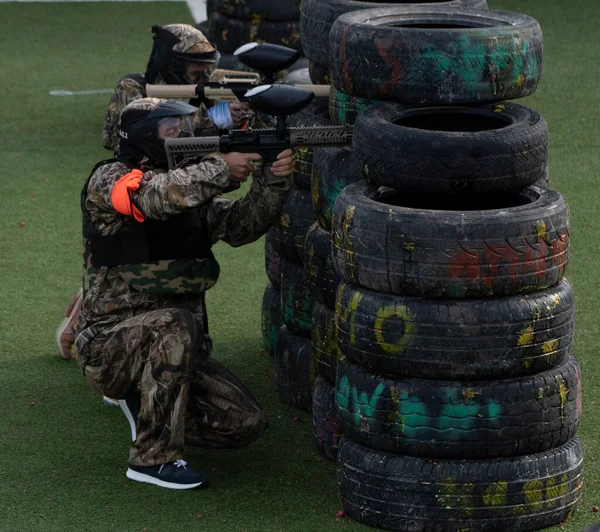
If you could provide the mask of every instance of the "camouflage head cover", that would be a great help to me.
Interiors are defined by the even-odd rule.
[[[124,108],[121,114],[118,133],[120,138],[119,152],[117,158],[130,167],[138,167],[143,159],[148,159],[150,164],[155,167],[164,167],[167,161],[163,138],[159,137],[159,124],[166,119],[177,117],[181,117],[189,120],[190,126],[187,132],[181,129],[180,136],[186,136],[191,133],[191,115],[196,112],[197,108],[184,102],[154,98],[141,98],[130,103]]]
[[[153,26],[152,29],[154,42],[146,73],[146,78],[151,84],[159,73],[167,84],[182,84],[201,83],[208,80],[212,70],[219,60],[220,55],[214,44],[210,43],[201,31],[187,24],[172,24],[164,26]],[[199,73],[197,78],[191,79],[187,74],[186,69],[191,64],[202,64],[210,66],[207,70]]]

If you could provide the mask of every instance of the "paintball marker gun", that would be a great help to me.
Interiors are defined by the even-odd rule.
[[[230,71],[225,71],[225,75],[213,77],[210,81],[202,85],[147,85],[146,89],[148,97],[171,98],[194,98],[198,97],[227,102],[246,101],[245,93],[260,85],[269,85],[275,83],[275,73],[290,67],[299,58],[299,52],[283,46],[265,43],[248,43],[237,49],[234,54],[242,63],[260,73],[238,73],[243,75],[237,76]],[[328,97],[330,87],[326,85],[318,85],[304,84],[295,86],[314,92],[316,96]]]
[[[256,110],[278,117],[276,127],[271,129],[260,129],[232,130],[224,136],[165,139],[165,147],[170,170],[197,162],[210,153],[222,152],[260,153],[263,159],[263,170],[267,183],[285,182],[286,178],[277,177],[270,170],[271,165],[276,161],[277,155],[286,149],[297,147],[335,147],[346,146],[352,142],[353,126],[297,127],[287,127],[286,120],[287,116],[298,112],[309,104],[316,97],[313,93],[297,87],[286,85],[265,85],[254,88],[244,95]]]

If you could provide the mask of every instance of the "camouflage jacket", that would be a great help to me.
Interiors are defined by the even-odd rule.
[[[212,244],[222,240],[235,247],[255,241],[267,231],[283,205],[288,195],[291,181],[277,185],[267,185],[262,176],[255,176],[247,194],[237,201],[219,197],[229,186],[229,171],[223,158],[210,156],[196,165],[169,171],[145,171],[139,188],[133,195],[134,202],[147,219],[164,220],[181,213],[186,209],[195,209],[196,218]],[[101,331],[139,313],[164,308],[184,308],[205,319],[204,292],[216,283],[215,271],[201,259],[164,261],[127,268],[91,267],[89,242],[84,238],[84,299],[77,326],[76,348],[80,357],[80,364],[86,365],[86,347]],[[119,213],[112,207],[111,194],[114,184],[131,170],[120,162],[112,162],[96,169],[87,184],[87,196],[84,207],[95,228],[104,235],[113,235],[137,222],[131,217]]]
[[[131,102],[147,96],[145,86],[135,78],[143,79],[144,75],[140,73],[136,75],[127,75],[120,80],[111,97],[104,122],[103,131],[103,145],[107,149],[117,153],[119,146],[118,127],[120,115],[125,106]],[[193,123],[196,136],[207,136],[216,135],[218,131],[207,114],[207,110],[205,104],[200,104],[198,109],[193,118]],[[162,85],[165,84],[164,80],[159,75],[154,83]]]

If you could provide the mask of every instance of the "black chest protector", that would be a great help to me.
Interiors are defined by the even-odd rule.
[[[94,226],[85,207],[88,186],[92,176],[99,167],[119,161],[115,159],[102,161],[95,166],[85,184],[81,194],[81,206],[83,217],[83,235],[89,242],[91,249],[90,259],[92,267],[131,265],[152,263],[162,260],[189,259],[215,259],[211,249],[210,237],[197,210],[190,209],[165,221],[152,220],[131,224],[113,235],[103,235]]]

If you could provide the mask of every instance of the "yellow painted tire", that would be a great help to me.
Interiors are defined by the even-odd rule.
[[[568,521],[576,509],[581,499],[583,482],[583,451],[580,439],[574,438],[558,448],[541,453],[505,459],[487,460],[435,460],[389,454],[369,449],[343,436],[338,449],[338,477],[339,491],[344,509],[350,517],[373,527],[404,532],[446,532],[469,531],[520,532],[542,529]]]
[[[375,292],[346,283],[341,283],[338,292],[336,312],[337,342],[342,353],[352,362],[381,373],[431,379],[450,379],[473,380],[514,377],[541,372],[561,364],[572,351],[574,336],[575,304],[573,291],[569,282],[565,280],[557,286],[521,296],[510,296],[488,299],[435,300],[400,296]]]

